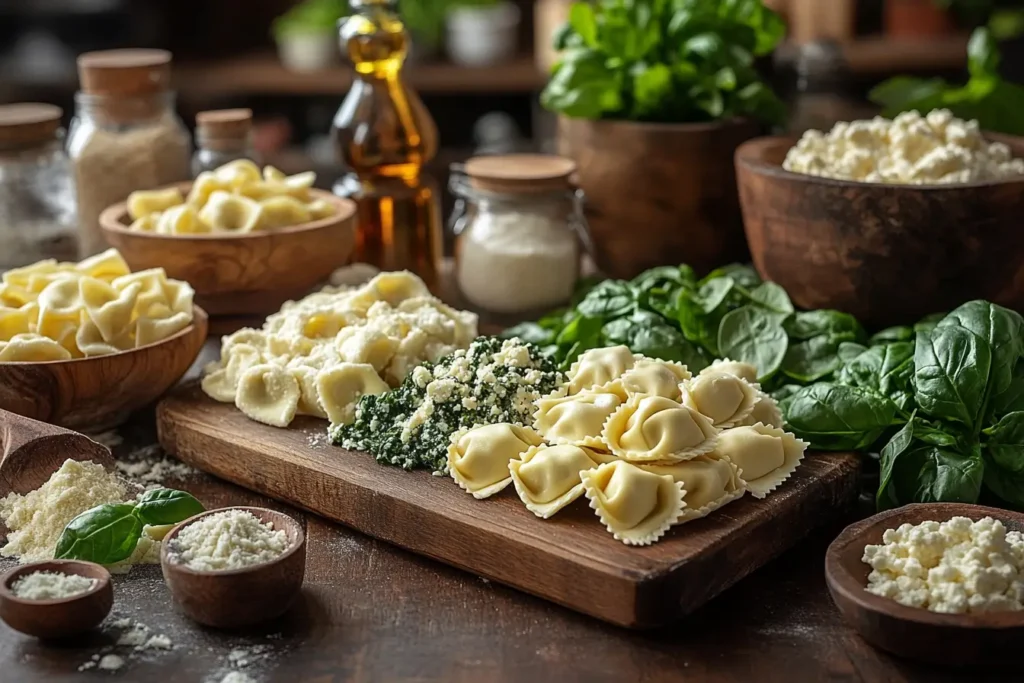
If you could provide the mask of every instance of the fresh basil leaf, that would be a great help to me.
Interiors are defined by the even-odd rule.
[[[806,383],[812,383],[830,375],[841,367],[841,361],[838,355],[839,346],[844,342],[852,341],[853,333],[845,333],[840,335],[835,334],[823,335],[798,343],[789,346],[782,364],[782,371],[789,377],[799,382]]]
[[[915,335],[914,328],[907,326],[900,326],[889,328],[877,333],[870,338],[869,345],[873,346],[889,344],[896,342],[900,342],[913,341]]]
[[[146,524],[155,526],[159,525],[176,524],[206,510],[203,505],[195,497],[184,491],[165,488],[158,488],[146,492],[139,500],[135,507],[135,514]]]
[[[128,558],[135,549],[143,529],[143,523],[134,513],[135,506],[131,504],[110,504],[96,507],[86,511],[77,516],[68,523],[58,540],[54,554],[55,559],[73,559],[94,562],[100,564],[112,564]]]
[[[975,428],[987,391],[992,360],[990,344],[961,326],[945,326],[918,334],[915,347],[915,400],[925,414],[937,418],[959,422],[970,428]]]
[[[895,434],[881,451],[880,458],[880,476],[879,485],[876,496],[876,505],[880,511],[900,505],[898,499],[890,489],[890,484],[894,465],[898,457],[909,449],[914,439],[914,414],[903,428]]]
[[[504,331],[501,336],[504,338],[516,337],[525,342],[535,344],[539,346],[545,346],[553,343],[556,335],[552,330],[546,329],[537,323],[529,322],[525,322]]]
[[[819,383],[802,388],[786,398],[780,404],[790,429],[799,437],[810,442],[816,448],[828,450],[866,450],[893,424],[897,407],[889,400],[868,389],[824,383]]]
[[[643,62],[639,62],[632,67],[631,72],[633,87],[631,117],[635,120],[645,120],[651,117],[656,118],[657,112],[664,108],[664,102],[672,96],[673,84],[673,75],[671,70],[666,64],[657,64],[649,65]]]
[[[577,307],[577,311],[584,316],[591,318],[600,318],[609,319],[625,315],[633,309],[635,302],[634,294],[626,283],[614,281],[605,281],[594,287]]]
[[[587,47],[593,48],[597,48],[597,24],[593,8],[588,3],[576,2],[571,7],[569,13],[569,24],[576,33],[580,36]]]
[[[599,52],[585,48],[576,48],[564,52],[557,68],[541,96],[543,106],[571,117],[593,119],[600,118],[603,114],[620,110],[623,104],[619,74],[607,65],[605,57]]]
[[[718,334],[718,347],[722,356],[738,361],[749,363],[757,368],[759,381],[766,380],[776,373],[784,360],[788,346],[788,338],[778,318],[770,313],[753,305],[747,305],[730,312],[723,317]]]
[[[794,307],[788,295],[782,287],[772,282],[764,282],[750,291],[750,299],[755,302],[774,312],[784,315],[790,314],[794,312]]]

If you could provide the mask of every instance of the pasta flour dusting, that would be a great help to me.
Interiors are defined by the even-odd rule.
[[[125,486],[116,475],[109,473],[99,464],[68,459],[41,487],[25,495],[11,493],[0,501],[0,520],[10,530],[5,547],[0,548],[0,556],[18,558],[21,564],[52,559],[56,544],[66,525],[76,516],[89,509],[103,504],[124,502],[128,497]]]

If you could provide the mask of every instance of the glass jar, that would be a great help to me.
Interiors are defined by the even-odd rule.
[[[212,171],[232,161],[243,159],[249,159],[262,166],[253,146],[252,127],[252,111],[248,109],[234,109],[202,112],[196,115],[196,151],[192,160],[192,174],[197,177],[201,172]]]
[[[77,250],[74,190],[68,159],[64,151],[64,132],[60,125],[62,110],[55,106],[44,104],[14,104],[0,107],[0,271],[22,266],[51,258],[63,261],[76,260]]]
[[[190,179],[191,142],[189,134],[174,108],[174,94],[168,90],[171,54],[160,50],[113,50],[83,54],[78,61],[81,91],[75,94],[76,114],[69,133],[68,152],[71,159],[77,196],[81,257],[89,256],[107,248],[99,223],[99,215],[108,207],[124,200],[134,191],[159,187]]]
[[[455,280],[462,297],[480,312],[509,316],[541,313],[568,302],[580,273],[582,252],[590,250],[589,233],[582,209],[583,195],[570,181],[576,165],[570,160],[555,156],[529,155],[506,155],[470,159],[464,166],[453,165],[449,188],[458,199],[449,225],[455,240]]]

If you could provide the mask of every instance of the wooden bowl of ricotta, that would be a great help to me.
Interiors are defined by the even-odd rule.
[[[847,623],[872,645],[896,655],[924,662],[950,666],[1020,667],[1020,648],[1024,645],[1024,611],[1009,611],[963,614],[936,613],[926,609],[907,606],[865,590],[871,567],[863,561],[865,545],[881,545],[884,532],[906,523],[916,525],[926,521],[944,522],[960,515],[976,521],[988,516],[1001,521],[1008,531],[1024,531],[1024,514],[976,505],[949,503],[914,504],[881,513],[847,527],[831,544],[826,554],[825,573],[831,597]]]
[[[881,184],[826,178],[787,171],[781,166],[797,138],[765,137],[747,142],[736,151],[737,176],[746,234],[753,260],[761,276],[786,288],[796,306],[807,309],[838,309],[854,315],[870,328],[913,323],[929,314],[948,311],[970,299],[986,299],[1018,311],[1024,310],[1024,241],[1020,235],[1021,217],[1024,213],[1024,178],[964,184],[908,185]],[[985,133],[987,141],[1007,143],[1015,157],[1024,157],[1024,139]]]

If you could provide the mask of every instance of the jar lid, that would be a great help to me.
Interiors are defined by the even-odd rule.
[[[245,139],[251,131],[253,114],[251,109],[241,108],[239,109],[217,110],[200,112],[196,116],[197,133],[206,137],[221,139]]]
[[[62,114],[62,108],[53,105],[40,103],[17,103],[19,104],[0,105],[0,143],[1,147],[28,145],[52,139],[60,127]]]
[[[169,89],[172,57],[171,53],[165,50],[153,49],[119,49],[83,53],[77,60],[81,91],[88,94],[129,96],[159,93]]]
[[[526,154],[500,155],[476,157],[469,159],[464,166],[464,171],[474,188],[492,192],[518,194],[548,192],[568,189],[571,185],[571,179],[576,171],[576,163],[568,158],[552,155]]]

